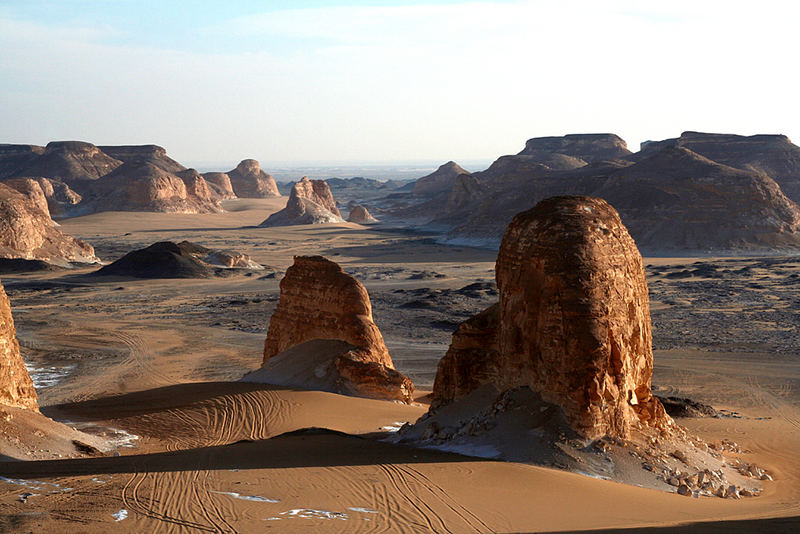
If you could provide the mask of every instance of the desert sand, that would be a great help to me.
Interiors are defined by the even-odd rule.
[[[210,248],[243,251],[267,268],[249,276],[180,280],[141,280],[92,276],[94,267],[4,277],[23,353],[36,384],[42,413],[85,432],[116,440],[119,455],[20,462],[5,456],[0,468],[0,530],[17,532],[359,532],[525,532],[630,529],[685,531],[795,532],[800,526],[800,366],[794,296],[779,291],[800,269],[800,263],[787,260],[774,269],[748,258],[646,258],[654,322],[655,356],[654,393],[687,397],[710,404],[730,417],[678,420],[708,442],[731,439],[739,451],[728,455],[765,467],[774,477],[757,497],[743,499],[693,498],[547,468],[393,445],[394,431],[424,414],[437,362],[446,352],[454,325],[495,302],[493,250],[440,245],[429,235],[346,223],[260,228],[256,225],[285,206],[286,198],[223,201],[227,213],[191,215],[162,213],[106,212],[61,221],[64,231],[91,244],[105,262],[158,241],[190,241]],[[268,320],[278,301],[278,282],[296,254],[329,256],[366,285],[373,303],[373,314],[396,368],[414,380],[416,402],[410,405],[237,381],[261,364]],[[738,297],[712,299],[699,297],[697,287],[715,289],[708,269],[691,272],[697,260],[725,273]]]

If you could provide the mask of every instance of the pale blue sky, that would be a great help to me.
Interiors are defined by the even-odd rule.
[[[672,137],[687,129],[741,133],[782,133],[800,139],[795,26],[800,14],[792,1],[739,2],[710,0],[649,2],[639,0],[591,1],[512,0],[500,2],[416,1],[175,2],[165,1],[0,1],[0,142],[43,144],[52,139],[79,139],[99,143],[158,143],[184,162],[236,161],[251,156],[266,162],[454,160],[490,159],[520,150],[528,137],[609,130],[623,136],[634,151],[642,139]]]

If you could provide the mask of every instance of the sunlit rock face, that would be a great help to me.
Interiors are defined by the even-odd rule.
[[[272,360],[285,360],[288,356],[292,358],[309,358],[302,350],[290,356],[289,349],[314,340],[337,341],[342,342],[321,365],[327,369],[324,374],[335,374],[338,391],[374,398],[397,399],[411,402],[414,385],[406,376],[396,371],[380,331],[372,318],[371,304],[366,288],[355,278],[343,272],[339,265],[321,256],[297,256],[281,282],[279,303],[271,318],[264,348],[264,369],[269,370]],[[280,363],[284,368],[292,363]]]
[[[9,300],[1,283],[0,285],[0,404],[16,407],[31,409],[38,411],[38,398],[31,379],[21,356]]]
[[[238,164],[236,168],[226,173],[228,176],[234,192],[237,197],[242,198],[259,198],[276,197],[281,196],[274,178],[262,170],[258,161],[253,159],[245,159]]]
[[[344,222],[342,218],[328,184],[323,180],[310,180],[307,176],[303,178],[293,186],[285,208],[273,214],[261,223],[261,227],[313,224],[335,223]]]
[[[590,197],[556,197],[544,200],[530,210],[517,215],[506,230],[495,265],[500,304],[463,323],[454,336],[450,351],[440,364],[433,393],[434,406],[446,404],[490,381],[502,391],[524,385],[539,393],[545,401],[561,406],[575,431],[590,438],[606,435],[626,437],[638,423],[658,427],[668,420],[661,404],[651,394],[653,359],[648,294],[642,257],[615,210],[604,200]]]

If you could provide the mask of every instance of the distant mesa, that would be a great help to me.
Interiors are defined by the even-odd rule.
[[[268,333],[264,347],[264,363],[260,369],[245,376],[244,381],[258,382],[320,390],[371,398],[412,401],[414,386],[410,379],[396,371],[379,329],[373,320],[369,296],[363,285],[353,277],[343,272],[339,265],[321,256],[297,256],[280,284],[280,297],[278,305],[270,320]]]
[[[360,224],[373,224],[379,221],[371,215],[367,209],[367,208],[361,205],[356,205],[351,208],[347,221]]]
[[[668,146],[676,146],[688,149],[718,163],[744,170],[762,172],[770,176],[781,188],[784,194],[794,202],[800,202],[800,147],[793,144],[786,135],[762,135],[745,136],[729,134],[706,133],[686,131],[680,137],[661,141],[642,143],[641,151],[635,155],[639,159],[649,156]]]
[[[245,159],[239,163],[235,169],[227,172],[233,191],[238,198],[262,198],[277,197],[281,196],[274,178],[262,170],[258,161],[253,159]]]
[[[31,260],[38,260],[61,266],[68,266],[72,263],[94,263],[99,262],[91,245],[72,237],[59,230],[46,212],[29,197],[10,187],[4,183],[0,183],[0,258]]]
[[[530,139],[521,154],[501,157],[486,170],[472,174],[469,186],[460,176],[437,213],[429,219],[432,226],[448,228],[447,239],[454,243],[496,247],[513,214],[528,209],[537,201],[556,195],[589,195],[604,198],[613,204],[641,249],[655,254],[679,251],[712,252],[795,250],[800,245],[799,208],[785,195],[774,179],[763,171],[769,161],[772,169],[776,169],[778,159],[758,158],[758,143],[782,147],[788,155],[800,150],[782,136],[756,136],[749,138],[708,134],[686,133],[677,140],[647,143],[640,153],[630,154],[622,140],[613,134],[574,135]],[[711,153],[714,146],[715,156],[737,164],[737,169],[689,150],[690,145]],[[784,170],[790,169],[793,155],[782,158]],[[735,163],[733,153],[741,160]]]
[[[600,134],[572,134],[561,137],[554,136],[533,138],[528,140],[524,149],[518,155],[523,156],[541,157],[544,159],[551,158],[554,154],[582,160],[585,164],[603,160],[624,159],[632,154],[624,140],[615,134],[607,133]]]
[[[336,223],[344,222],[328,185],[324,180],[310,180],[307,176],[303,178],[293,186],[285,208],[271,215],[260,226],[264,227],[313,224]]]
[[[456,401],[485,383],[491,383],[501,391],[526,386],[563,410],[572,428],[583,436],[593,439],[604,436],[629,437],[634,427],[666,428],[672,423],[651,391],[653,360],[648,294],[642,258],[615,210],[604,200],[588,197],[555,197],[541,202],[532,209],[516,216],[506,231],[497,260],[496,271],[500,302],[462,325],[453,336],[453,344],[438,368],[433,392],[434,406],[441,406]]]
[[[156,279],[161,278],[204,278],[228,274],[229,269],[254,270],[262,270],[263,266],[253,262],[248,255],[232,251],[215,251],[188,241],[179,243],[169,242],[159,242],[142,249],[132,251],[121,258],[91,274],[91,276],[113,276]]]
[[[129,163],[142,164],[149,163],[169,173],[177,173],[187,169],[183,165],[174,160],[167,155],[167,151],[162,147],[155,145],[120,145],[118,146],[98,146],[100,150],[109,156],[125,163]]]
[[[95,180],[109,173],[121,165],[120,161],[108,155],[92,144],[78,141],[55,141],[47,144],[43,152],[24,167],[23,173],[18,173],[14,176],[41,176],[62,181],[73,187],[81,186],[82,182]]]
[[[420,178],[414,183],[413,192],[415,195],[426,196],[431,196],[448,192],[453,188],[456,178],[460,175],[469,173],[452,160],[440,166],[435,172]]]

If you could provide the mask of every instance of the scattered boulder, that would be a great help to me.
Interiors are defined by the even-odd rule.
[[[412,401],[413,383],[406,377],[396,371],[379,329],[372,319],[372,311],[368,293],[363,285],[353,277],[343,272],[339,265],[321,256],[297,256],[281,281],[279,303],[271,318],[264,348],[264,363],[260,376],[265,379],[274,372],[282,376],[280,369],[309,366],[308,358],[321,358],[325,363],[327,371],[312,378],[313,373],[301,378],[308,387],[315,387],[316,381],[323,375],[330,378],[334,368],[339,390],[357,392],[361,396]],[[327,350],[311,350],[312,356],[303,356],[305,349],[286,354],[291,348],[313,340],[336,340],[339,344],[329,344]],[[290,362],[298,358],[303,361]]]
[[[311,180],[306,176],[293,186],[285,208],[269,216],[260,226],[265,227],[310,224],[319,224],[344,222],[328,185],[324,180]]]
[[[0,404],[38,411],[38,398],[33,384],[20,353],[19,343],[16,337],[16,331],[11,311],[11,305],[2,285],[0,283]]]
[[[232,251],[215,251],[188,241],[179,243],[169,242],[158,242],[143,249],[135,250],[112,263],[103,267],[90,276],[116,276],[140,278],[205,278],[222,273],[220,268],[235,269],[260,270],[264,268],[254,262],[247,255]]]
[[[91,245],[67,235],[57,228],[48,215],[35,205],[32,200],[4,183],[0,183],[0,258],[18,258],[30,260],[39,260],[58,265],[67,266],[70,262],[83,263],[94,263],[99,261]]]
[[[238,198],[258,198],[279,197],[280,193],[274,178],[262,170],[258,161],[253,159],[245,159],[239,163],[235,169],[227,172],[233,191]]]
[[[657,396],[669,416],[680,418],[720,417],[720,413],[711,406],[706,404],[691,400],[687,398],[671,396]]]
[[[651,391],[653,359],[648,294],[642,258],[615,210],[604,200],[588,197],[554,197],[541,202],[532,209],[517,215],[508,227],[499,252],[496,269],[500,303],[459,328],[447,356],[440,363],[433,392],[434,406],[447,405],[483,383],[490,382],[502,391],[525,385],[541,395],[544,400],[561,407],[577,433],[590,438],[609,436],[627,437],[638,424],[660,428],[672,423]]]
[[[359,205],[355,205],[351,210],[348,217],[347,221],[360,224],[372,224],[379,222],[369,212],[365,206]]]

